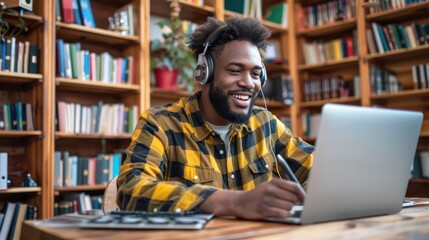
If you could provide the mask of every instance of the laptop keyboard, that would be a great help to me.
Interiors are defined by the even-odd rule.
[[[213,214],[204,214],[193,212],[183,212],[179,213],[171,212],[153,212],[131,211],[114,211],[105,215],[97,217],[79,225],[82,228],[93,228],[116,229],[202,229],[209,220],[213,218]]]

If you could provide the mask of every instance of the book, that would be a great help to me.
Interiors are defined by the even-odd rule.
[[[78,0],[83,22],[83,25],[89,27],[95,27],[96,25],[94,19],[90,2],[90,0]]]
[[[224,6],[225,10],[231,11],[234,12],[241,14],[246,15],[248,14],[249,4],[249,0],[233,0],[235,1],[228,0],[224,0]]]
[[[74,23],[80,25],[82,25],[82,21],[81,12],[79,8],[78,0],[71,0],[72,2],[72,9],[74,17]]]
[[[35,44],[30,43],[29,52],[28,72],[29,73],[38,73],[38,58],[39,50],[37,45]]]
[[[264,15],[264,19],[270,22],[276,23],[280,25],[285,28],[287,28],[288,24],[288,7],[287,3],[280,3],[267,8],[267,9]]]
[[[72,0],[61,0],[62,14],[62,20],[66,23],[73,23],[75,22],[73,8],[73,4]]]
[[[7,240],[7,239],[11,226],[15,211],[16,204],[15,203],[7,202],[5,213],[5,215],[2,226],[1,225],[0,236],[0,240]]]
[[[22,224],[25,218],[26,213],[27,209],[27,204],[23,203],[16,203],[15,211],[14,216],[9,234],[8,239],[9,240],[18,240],[20,239]]]

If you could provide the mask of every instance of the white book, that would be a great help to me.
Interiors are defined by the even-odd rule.
[[[6,240],[8,236],[8,234],[10,230],[14,214],[16,205],[15,203],[8,202],[7,205],[5,216],[3,220],[3,223],[1,227],[0,236],[0,240]]]
[[[82,118],[81,113],[82,115],[82,106],[80,104],[76,103],[75,105],[74,112],[75,116],[73,120],[74,124],[74,132],[77,133],[81,133],[81,128]]]
[[[24,73],[28,73],[29,54],[30,43],[29,41],[25,41],[24,46],[24,50],[23,67],[23,71]]]
[[[65,69],[65,77],[68,78],[72,78],[72,67],[70,51],[70,44],[68,43],[64,43],[63,46],[64,55]]]
[[[372,22],[372,25],[373,33],[375,37],[377,48],[379,53],[384,53],[384,49],[381,41],[380,35],[378,31],[378,27],[376,23],[374,22]]]
[[[18,73],[22,73],[23,71],[23,66],[24,50],[24,43],[19,41],[18,43],[17,66],[17,71]]]
[[[16,54],[17,54],[16,51],[16,39],[17,38],[13,37],[11,39],[11,54],[10,58],[11,56],[10,63],[10,72],[16,72],[16,57],[17,59]]]

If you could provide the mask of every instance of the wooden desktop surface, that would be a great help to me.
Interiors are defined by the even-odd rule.
[[[400,213],[392,215],[381,216],[314,224],[300,226],[287,224],[266,222],[262,221],[250,221],[227,218],[215,218],[208,223],[203,230],[109,230],[81,229],[74,227],[50,227],[34,225],[32,221],[27,221],[23,223],[21,239],[26,240],[47,240],[70,239],[149,239],[153,240],[160,239],[187,239],[185,240],[207,239],[324,239],[429,239],[429,204],[425,204],[403,209]],[[419,202],[427,202],[429,199],[415,199]]]

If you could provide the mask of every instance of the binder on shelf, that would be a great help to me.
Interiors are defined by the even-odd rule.
[[[8,170],[8,156],[6,152],[0,152],[0,190],[7,189]]]

